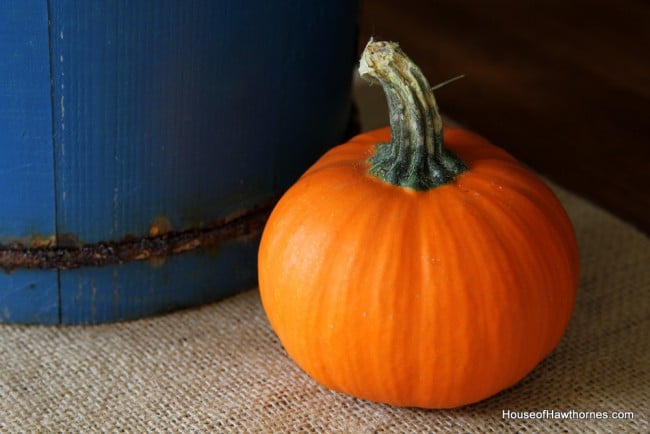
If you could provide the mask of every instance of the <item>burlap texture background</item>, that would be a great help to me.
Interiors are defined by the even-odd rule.
[[[576,226],[582,257],[582,276],[576,308],[569,328],[558,349],[521,383],[488,400],[465,408],[442,411],[398,408],[359,400],[326,390],[312,381],[289,360],[267,322],[255,288],[214,305],[127,323],[86,327],[0,326],[0,432],[359,432],[526,432],[649,432],[650,369],[649,335],[650,243],[647,237],[628,225],[571,194],[555,188]],[[502,411],[544,410],[632,411],[634,420],[503,419]]]

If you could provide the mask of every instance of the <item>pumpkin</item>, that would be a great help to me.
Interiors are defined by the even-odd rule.
[[[359,70],[363,77],[383,85],[389,107],[390,127],[362,134],[326,153],[287,191],[274,208],[264,230],[258,254],[259,288],[264,311],[289,356],[315,380],[333,390],[361,398],[395,405],[429,408],[450,408],[480,401],[520,381],[557,346],[569,321],[574,305],[579,272],[578,250],[573,227],[562,205],[545,183],[506,152],[469,130],[444,127],[432,92],[421,71],[394,42],[370,41],[362,54]]]

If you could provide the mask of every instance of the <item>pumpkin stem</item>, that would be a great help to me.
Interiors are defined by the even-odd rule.
[[[371,83],[380,83],[386,95],[388,105],[391,131],[391,142],[377,144],[375,153],[369,160],[371,167],[370,174],[394,185],[420,190],[426,190],[440,186],[450,182],[467,168],[460,159],[443,146],[443,124],[432,89],[419,67],[413,63],[399,47],[397,43],[380,41],[370,39],[361,57],[359,69],[360,76]]]

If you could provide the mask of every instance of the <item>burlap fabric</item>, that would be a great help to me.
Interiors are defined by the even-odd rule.
[[[5,432],[347,432],[581,432],[648,432],[648,403],[650,399],[649,305],[650,273],[650,243],[647,237],[628,225],[571,194],[555,188],[576,226],[582,257],[582,277],[576,309],[569,328],[558,349],[519,384],[486,401],[464,408],[444,411],[397,408],[343,396],[317,385],[289,360],[267,322],[255,288],[210,306],[127,323],[85,327],[0,326],[0,431]],[[580,412],[571,419],[504,419],[504,411],[518,412],[544,409],[562,411],[633,412],[634,419],[580,419]]]

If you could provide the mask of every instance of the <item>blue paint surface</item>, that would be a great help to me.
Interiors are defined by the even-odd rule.
[[[0,243],[22,242],[30,243],[38,236],[45,240],[55,234],[55,202],[52,136],[52,124],[48,36],[48,17],[42,1],[31,0],[16,2],[0,2]],[[18,271],[10,275],[0,270],[0,322],[39,323],[51,324],[59,321],[57,271]]]
[[[356,59],[357,5],[355,1],[181,0],[130,1],[126,0],[34,0],[0,3],[0,181],[0,242],[43,240],[82,244],[145,236],[156,219],[165,218],[175,230],[195,228],[276,198],[327,149],[343,140],[350,114],[352,72]],[[145,262],[76,270],[43,272],[22,270],[13,275],[0,275],[0,310],[6,307],[11,315],[0,316],[0,322],[90,323],[129,319],[211,301],[255,285],[257,240],[236,241],[224,245],[217,256],[195,252],[168,259],[156,268]],[[32,282],[37,282],[38,291],[26,290]],[[39,314],[15,316],[31,310]]]
[[[283,190],[328,147],[337,144],[347,121],[354,41],[352,27],[340,29],[346,12],[355,17],[349,1],[315,5],[301,1],[272,2],[266,1],[181,2],[177,0],[148,2],[79,0],[52,2],[51,19],[56,136],[55,141],[59,233],[73,233],[84,243],[123,238],[127,234],[146,234],[156,216],[166,216],[176,229],[191,228],[249,207]]]
[[[0,323],[28,323],[55,324],[59,323],[59,298],[58,293],[57,270],[20,270],[10,274],[0,271]]]
[[[48,15],[42,1],[30,0],[18,2],[0,2],[0,244],[15,241],[30,241],[35,234],[47,237],[55,233],[55,193],[52,185],[54,179],[50,74],[48,38]]]
[[[91,267],[61,272],[62,299],[62,323],[89,323],[136,319],[145,316],[216,301],[256,284],[256,260],[259,237],[243,240],[235,240],[225,243],[215,252],[192,252],[167,258],[164,263],[140,261],[120,265],[103,267]]]

